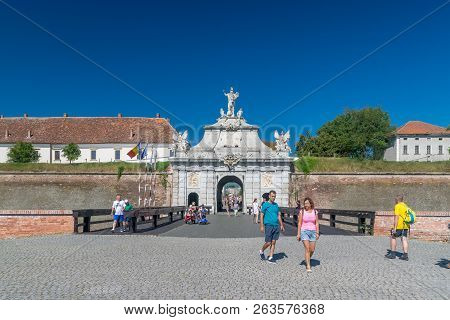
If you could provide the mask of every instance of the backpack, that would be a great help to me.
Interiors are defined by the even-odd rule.
[[[416,219],[416,214],[411,208],[407,207],[406,214],[406,215],[404,219],[405,225],[406,223],[409,227],[410,226],[415,223]]]

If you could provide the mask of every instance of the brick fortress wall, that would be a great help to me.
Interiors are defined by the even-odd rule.
[[[56,234],[69,233],[73,232],[73,223],[72,210],[0,210],[0,239],[30,236]]]
[[[291,175],[289,201],[291,206],[295,206],[296,200],[309,196],[314,200],[316,207],[322,208],[371,211],[394,210],[394,197],[398,194],[403,194],[408,205],[416,211],[450,211],[450,198],[447,193],[450,188],[450,174],[349,174],[315,174],[305,175],[296,173]]]
[[[449,231],[448,226],[450,222],[450,212],[416,212],[417,221],[411,226],[410,234],[410,238],[417,239],[439,241],[449,241],[450,232]],[[374,235],[379,236],[388,236],[394,223],[394,216],[392,211],[378,211],[375,218]]]
[[[138,175],[132,174],[125,174],[118,180],[116,174],[52,174],[46,173],[28,174],[0,174],[0,209],[27,210],[31,209],[40,210],[65,209],[69,210],[82,209],[110,208],[117,193],[130,200],[135,207],[138,202]],[[156,206],[166,206],[171,204],[171,189],[172,177],[171,173],[156,175]]]

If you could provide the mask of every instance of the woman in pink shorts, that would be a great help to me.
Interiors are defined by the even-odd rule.
[[[314,208],[314,203],[311,198],[304,198],[304,208],[299,210],[298,227],[297,240],[303,242],[305,250],[305,255],[306,271],[311,272],[310,260],[315,250],[315,244],[319,237],[319,225],[318,212]]]

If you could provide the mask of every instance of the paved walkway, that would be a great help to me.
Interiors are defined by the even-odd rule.
[[[213,217],[211,225],[201,226],[172,225],[158,235],[126,235],[120,236],[91,234],[51,236],[4,240],[0,240],[0,299],[244,299],[450,299],[450,271],[442,266],[450,255],[449,244],[411,241],[410,262],[388,260],[383,257],[387,247],[387,238],[378,237],[323,234],[318,244],[312,273],[305,273],[305,267],[300,265],[303,254],[301,244],[288,233],[280,238],[277,248],[278,265],[272,265],[259,260],[258,251],[263,241],[262,236],[256,230],[252,237],[224,238],[222,234],[233,234],[233,226],[240,225],[250,229],[256,228],[247,216],[235,217]],[[201,238],[204,234],[210,235],[208,228],[215,237]],[[223,218],[230,219],[228,223],[218,224]]]

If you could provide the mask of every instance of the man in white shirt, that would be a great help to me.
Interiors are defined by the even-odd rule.
[[[125,203],[122,199],[121,201],[121,196],[122,195],[118,194],[116,196],[116,200],[113,202],[111,215],[112,214],[114,218],[113,227],[111,231],[114,232],[118,222],[123,224],[124,218],[124,213]],[[123,227],[120,231],[120,233],[124,231]]]

